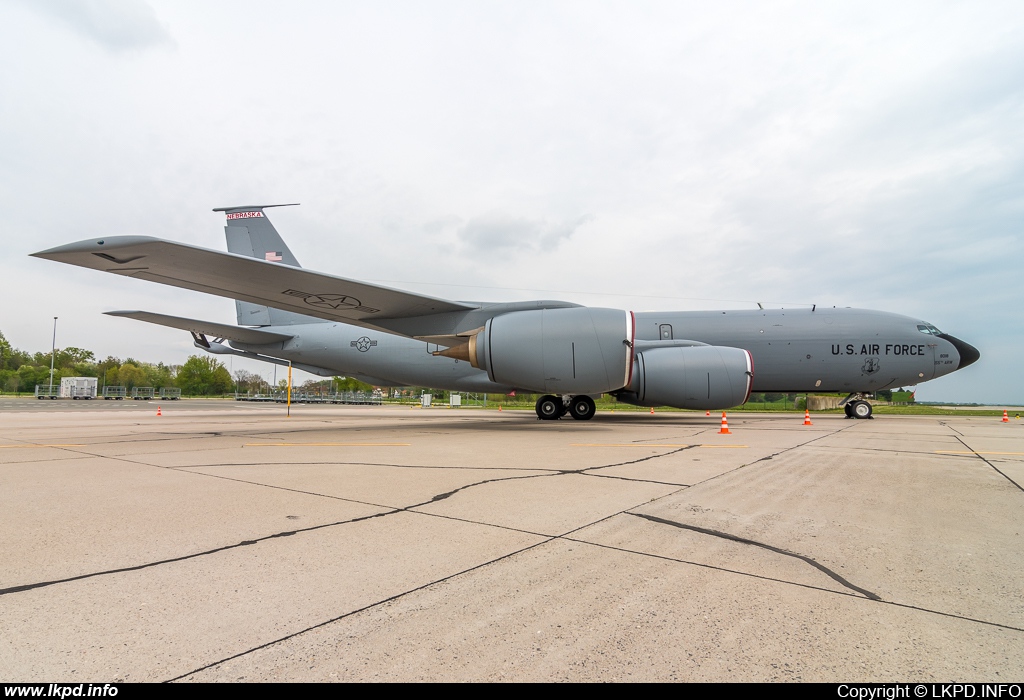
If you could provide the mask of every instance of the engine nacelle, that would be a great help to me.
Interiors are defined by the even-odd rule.
[[[654,348],[637,353],[631,383],[627,389],[617,395],[618,399],[627,403],[646,406],[665,406],[694,409],[724,409],[745,403],[749,397],[753,375],[753,362],[748,351],[736,348],[712,346]]]
[[[621,389],[629,384],[633,358],[634,321],[632,313],[613,309],[576,307],[512,312],[489,319],[483,329],[471,338],[468,350],[470,362],[475,367],[486,370],[491,381],[536,392],[556,394],[598,394]]]

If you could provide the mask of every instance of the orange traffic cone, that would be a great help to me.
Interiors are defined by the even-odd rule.
[[[706,410],[706,417],[710,417],[710,410]]]
[[[159,405],[158,408],[156,415],[158,416],[162,416],[162,413],[161,408]]]
[[[732,434],[728,426],[726,412],[723,411],[722,416],[721,426],[720,430],[718,434]]]
[[[809,410],[805,409],[805,419],[803,425],[808,426],[813,425],[813,424],[810,419]]]
[[[655,407],[651,407],[650,411],[650,414],[654,415],[653,414],[655,413],[654,408]]]
[[[502,412],[502,405],[499,404],[499,412]]]
[[[1009,422],[1007,410],[1004,409],[1002,421],[1003,423]]]

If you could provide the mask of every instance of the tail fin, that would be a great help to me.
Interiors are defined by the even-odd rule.
[[[225,212],[227,221],[225,229],[228,251],[232,253],[292,266],[302,267],[264,213],[263,209],[278,206],[295,206],[290,204],[280,205],[260,205],[232,207],[213,209],[217,212]],[[238,325],[256,326],[275,325],[287,325],[324,322],[319,319],[246,302],[235,300]]]

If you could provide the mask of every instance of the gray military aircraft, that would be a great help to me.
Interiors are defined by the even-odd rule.
[[[920,320],[885,312],[841,308],[679,312],[634,312],[547,300],[505,303],[451,301],[302,269],[267,217],[268,204],[214,209],[226,214],[227,253],[149,237],[120,236],[86,240],[39,252],[33,256],[235,299],[238,326],[140,311],[114,311],[106,313],[190,331],[197,347],[216,354],[232,354],[296,367],[321,376],[348,375],[377,386],[420,386],[468,392],[506,393],[516,390],[543,394],[535,406],[538,418],[552,420],[567,414],[578,420],[590,420],[596,408],[592,396],[608,393],[628,404],[718,410],[745,403],[751,392],[844,392],[847,417],[871,418],[869,398],[875,391],[928,381],[972,364],[981,356],[974,347]]]

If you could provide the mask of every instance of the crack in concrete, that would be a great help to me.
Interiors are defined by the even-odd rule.
[[[835,595],[932,614],[953,619],[1024,633],[1024,628],[1015,626],[922,607],[883,599],[872,600],[849,592],[836,590],[799,582],[762,575],[664,555],[634,550],[626,548],[562,536],[563,539],[581,544],[588,545],[620,552],[703,568],[771,582],[784,584]]]
[[[446,516],[411,510],[443,500],[472,487],[495,482],[577,474],[634,481],[644,481],[629,478],[584,473],[590,470],[633,464],[673,454],[697,446],[689,446],[668,452],[619,463],[575,470],[553,470],[549,473],[495,478],[468,484],[453,490],[439,494],[424,502],[400,508],[336,496],[224,476],[187,470],[197,467],[161,467],[117,456],[101,456],[74,450],[62,449],[70,452],[120,461],[139,466],[169,470],[263,487],[388,509],[383,513],[274,534],[183,556],[54,580],[16,586],[0,589],[0,596],[100,576],[128,572],[191,559],[257,543],[262,541],[393,514],[401,512],[409,512],[426,515]],[[376,464],[373,466],[382,466],[406,468],[417,468],[404,465]],[[476,523],[505,529],[518,530],[490,523]],[[421,467],[429,469],[443,469],[446,467]],[[663,484],[669,486],[686,486],[675,484]]]
[[[265,541],[336,526],[368,520],[393,514],[401,510],[394,510],[387,512],[374,514],[346,520],[276,533],[199,552],[137,565],[84,574],[67,578],[21,585],[0,589],[0,596],[27,591],[59,584],[71,582],[101,576],[136,571],[160,565],[183,561],[255,544]]]
[[[1019,490],[1024,491],[1024,487],[1023,487],[997,467],[989,460],[985,457],[977,452],[958,436],[957,440],[973,454],[1002,476]],[[971,455],[959,455],[966,457]]]
[[[575,540],[566,536],[573,533],[624,513],[643,504],[637,504],[580,526],[561,535],[553,536],[530,533],[543,538],[541,541],[468,568],[433,581],[393,595],[303,629],[230,656],[164,681],[166,683],[173,682],[260,650],[264,649],[357,614],[399,599],[403,597],[512,557],[556,540],[562,540],[584,544],[593,544],[580,540]],[[488,525],[486,522],[477,524]],[[432,514],[420,513],[426,515]]]
[[[549,537],[541,541],[479,564],[382,599],[295,632],[224,658],[162,682],[169,683],[180,680],[241,657],[286,641],[352,616],[399,599],[405,596],[447,581],[514,556],[552,541],[556,537]]]
[[[878,601],[882,600],[880,596],[866,589],[855,585],[837,573],[808,556],[789,551],[775,546],[723,532],[677,522],[650,515],[638,513],[629,513],[627,514],[654,522],[735,542],[765,549],[769,551],[800,560],[817,569],[848,589],[855,591],[872,600]]]
[[[964,434],[954,428],[944,421],[938,421],[938,424],[950,430],[960,436]]]
[[[692,485],[693,486],[701,485],[751,466],[763,461],[768,461],[787,452],[798,449],[817,441],[837,434],[840,432],[856,427],[855,425],[847,425],[833,432],[820,435],[807,441],[778,451],[745,464],[742,464],[730,470],[722,472],[702,481]]]

